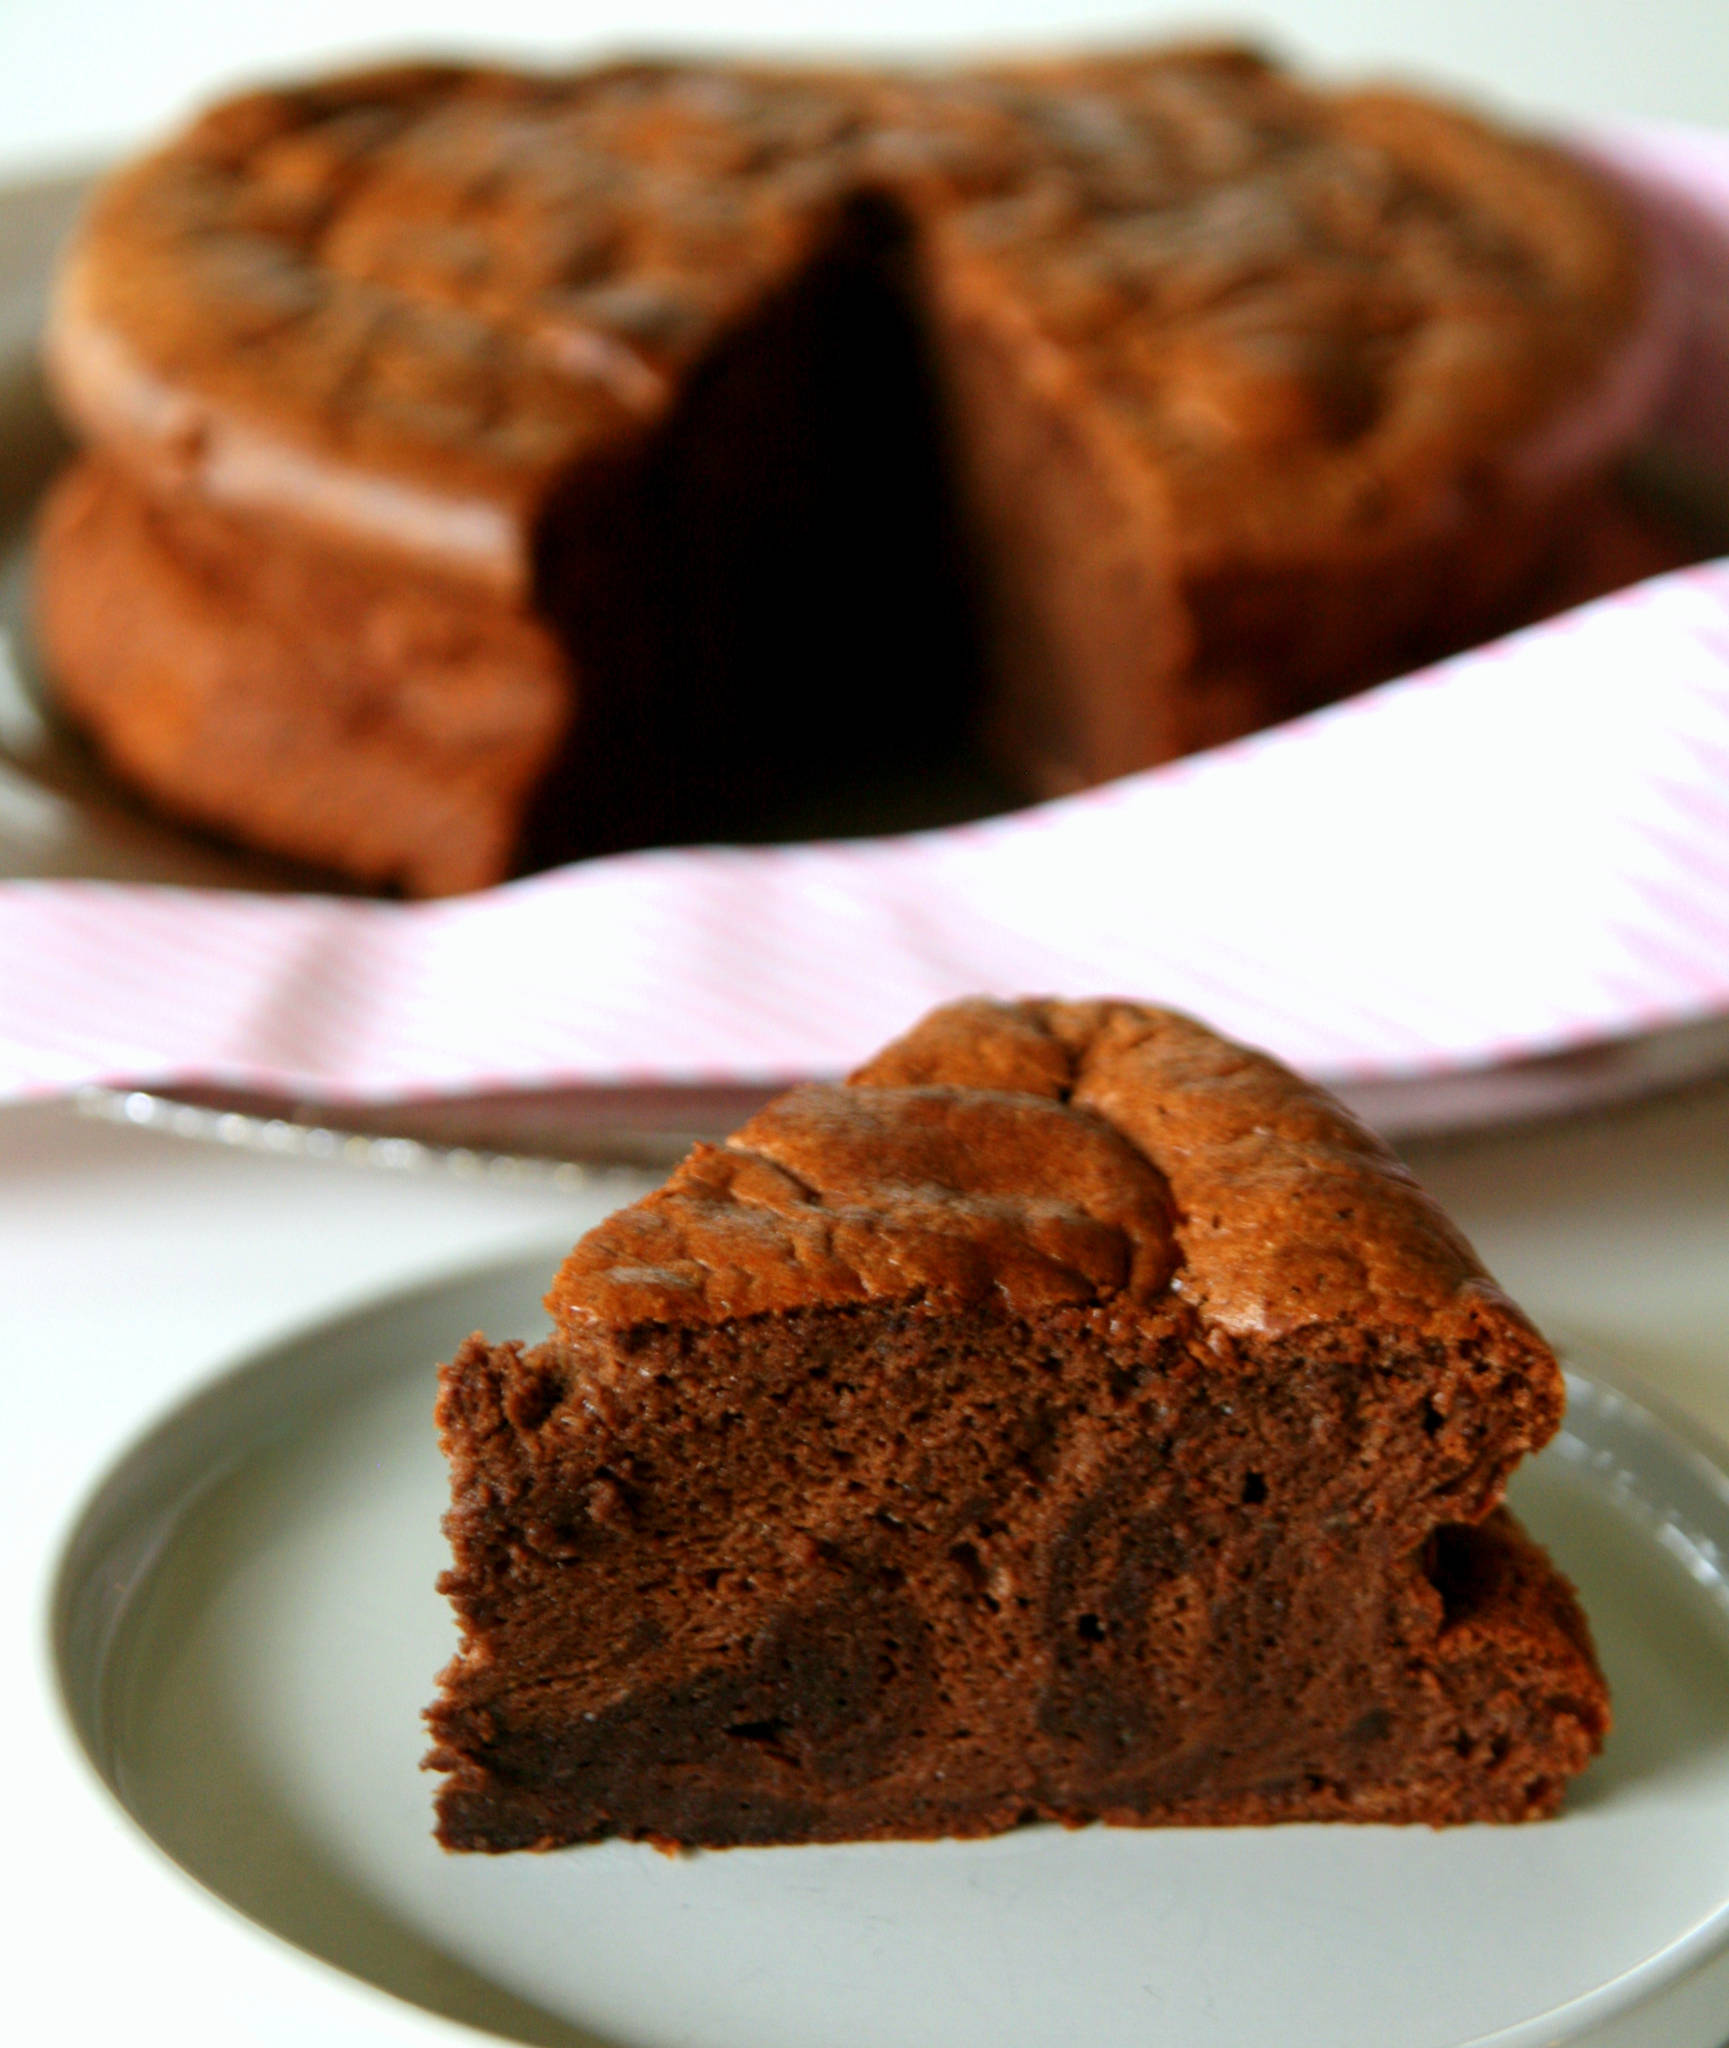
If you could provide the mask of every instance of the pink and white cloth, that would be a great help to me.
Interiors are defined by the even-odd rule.
[[[1729,1011],[1729,561],[1658,578],[1290,725],[1099,790],[981,824],[893,839],[771,848],[658,851],[589,862],[457,900],[417,905],[68,881],[0,883],[0,1097],[50,1093],[90,1082],[230,1084],[348,1101],[511,1086],[768,1080],[843,1070],[935,1002],[972,992],[1120,993],[1181,1006],[1312,1071],[1353,1081],[1447,1073]],[[1689,329],[1668,411],[1669,434],[1729,477],[1729,137],[1639,129],[1593,143],[1651,196],[1675,227],[1689,289]]]

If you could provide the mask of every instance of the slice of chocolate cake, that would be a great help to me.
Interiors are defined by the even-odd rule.
[[[938,1011],[842,1085],[796,1089],[577,1245],[548,1296],[557,1331],[535,1350],[472,1339],[443,1374],[438,1418],[453,1470],[451,1594],[464,1634],[431,1713],[443,1843],[494,1851],[620,1836],[696,1846],[986,1834],[1036,1819],[1144,1824],[1336,1819],[1439,1823],[1546,1816],[1601,1743],[1609,1711],[1586,1625],[1567,1584],[1498,1504],[1510,1468],[1557,1427],[1563,1383],[1551,1353],[1400,1164],[1340,1107],[1281,1068],[1179,1016],[1126,1003],[971,1002]]]

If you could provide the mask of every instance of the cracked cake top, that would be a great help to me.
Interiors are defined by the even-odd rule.
[[[511,590],[528,585],[533,519],[572,463],[632,443],[674,403],[685,371],[820,248],[847,204],[869,195],[901,210],[929,269],[968,277],[1086,390],[1164,480],[1189,562],[1288,552],[1308,534],[1394,529],[1433,516],[1431,480],[1485,463],[1573,471],[1624,439],[1652,383],[1647,264],[1616,198],[1560,153],[1406,94],[1312,90],[1242,49],[1195,49],[953,73],[796,72],[688,64],[623,64],[565,76],[426,66],[359,74],[227,102],[105,186],[75,244],[58,290],[48,353],[61,397],[84,430],[147,475],[431,557]]]
[[[565,1329],[708,1323],[790,1309],[901,1301],[945,1310],[993,1303],[1012,1315],[1068,1304],[1193,1313],[1203,1326],[1232,1336],[1280,1336],[1308,1326],[1348,1322],[1436,1333],[1478,1322],[1522,1342],[1532,1335],[1450,1223],[1385,1146],[1343,1108],[1269,1058],[1224,1041],[1182,1015],[1128,1002],[967,1001],[939,1009],[839,1085],[801,1087],[778,1099],[721,1146],[699,1146],[660,1190],[604,1222],[573,1249],[547,1301]]]

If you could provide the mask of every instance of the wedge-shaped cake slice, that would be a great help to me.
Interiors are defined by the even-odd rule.
[[[1564,1393],[1553,1355],[1399,1163],[1329,1097],[1183,1017],[1124,1003],[972,1002],[938,1011],[841,1085],[798,1088],[578,1243],[548,1296],[557,1331],[535,1350],[472,1339],[443,1374],[438,1418],[453,1474],[451,1595],[463,1635],[431,1715],[443,1842],[497,1851],[618,1836],[705,1845],[984,1834],[1036,1819],[1117,1824],[1513,1820],[1550,1814],[1607,1729],[1607,1694],[1572,1590],[1498,1503],[1510,1468],[1556,1429]]]

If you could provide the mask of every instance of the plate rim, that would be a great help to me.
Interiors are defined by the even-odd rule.
[[[240,1347],[145,1418],[86,1482],[63,1515],[49,1550],[47,1582],[37,1608],[36,1646],[61,1740],[91,1791],[160,1878],[335,1997],[356,2001],[375,2023],[387,2014],[397,2032],[406,2024],[428,2042],[515,2044],[518,2038],[448,2013],[344,1967],[253,1914],[172,1853],[134,1810],[99,1751],[105,1670],[96,1670],[87,1703],[95,1710],[87,1724],[71,1682],[67,1653],[81,1552],[96,1566],[118,1547],[104,1533],[122,1533],[128,1516],[124,1496],[145,1484],[150,1465],[167,1454],[185,1465],[195,1462],[181,1439],[188,1422],[205,1424],[293,1363],[308,1347],[353,1345],[363,1357],[365,1329],[447,1292],[458,1298],[487,1283],[502,1286],[518,1280],[538,1292],[532,1273],[546,1281],[569,1247],[568,1236],[525,1239],[516,1249],[397,1282],[346,1303],[301,1315],[269,1337]],[[155,1529],[171,1541],[175,1528],[238,1464],[233,1459],[180,1489]],[[357,1391],[389,1377],[392,1364],[372,1361],[355,1374],[332,1358],[319,1373],[319,1398],[328,1398],[342,1379]],[[568,2025],[569,2048],[590,2048],[591,2037]],[[607,1169],[633,1181],[645,1178],[637,1170]],[[109,1626],[124,1627],[126,1600]],[[618,2048],[593,2037],[592,2048]]]
[[[586,1171],[624,1167],[671,1169],[693,1142],[721,1140],[778,1093],[818,1076],[789,1076],[772,1083],[525,1086],[491,1093],[464,1091],[380,1101],[306,1097],[188,1082],[86,1083],[71,1095],[79,1114],[198,1142],[280,1154],[341,1158],[348,1164],[394,1171],[440,1170],[579,1185]],[[1316,1077],[1319,1085],[1390,1143],[1443,1142],[1506,1135],[1584,1113],[1613,1111],[1729,1082],[1729,1013],[1711,1012],[1652,1031],[1589,1041],[1506,1063],[1373,1078]],[[526,1151],[517,1132],[524,1110],[541,1103],[554,1142]],[[487,1103],[510,1105],[489,1129]],[[473,1128],[453,1135],[452,1118]]]

